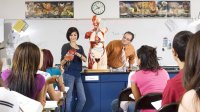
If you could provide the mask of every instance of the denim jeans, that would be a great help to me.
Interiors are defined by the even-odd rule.
[[[65,110],[62,112],[80,112],[82,111],[86,101],[86,98],[84,89],[81,77],[75,77],[72,75],[67,74],[63,74],[63,77],[65,86],[68,86],[69,88],[65,101],[65,107],[62,108],[65,108],[61,110]],[[77,105],[73,106],[72,105],[73,99],[77,99],[77,102],[75,104]],[[75,90],[76,96],[73,95],[73,94]],[[72,108],[75,107],[75,110]]]

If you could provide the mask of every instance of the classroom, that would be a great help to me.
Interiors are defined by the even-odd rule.
[[[1,73],[0,82],[0,90],[6,94],[0,94],[0,112],[19,112],[38,112],[42,111],[47,112],[134,112],[138,110],[156,112],[173,112],[163,110],[166,108],[175,108],[174,112],[194,112],[195,109],[200,111],[198,107],[190,106],[186,109],[184,106],[187,94],[194,90],[198,93],[198,81],[194,82],[200,77],[194,75],[199,75],[197,69],[188,68],[192,65],[198,66],[198,56],[194,46],[198,47],[198,32],[200,29],[200,1],[196,0],[0,0],[0,69]],[[5,107],[1,101],[5,100],[7,102],[13,99],[12,94],[17,95],[16,101],[22,104],[12,103],[12,109]],[[154,93],[157,100],[141,99],[150,93]],[[190,54],[196,55],[189,60]],[[25,100],[31,102],[25,106]],[[195,50],[188,50],[192,45]],[[170,95],[174,97],[178,99],[170,99]],[[183,94],[175,93],[181,90]],[[172,91],[172,87],[178,90]],[[129,98],[132,93],[133,99]],[[140,99],[145,101],[139,103]],[[199,96],[194,98],[200,98]]]

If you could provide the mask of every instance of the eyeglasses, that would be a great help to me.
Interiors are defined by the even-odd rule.
[[[123,39],[129,41],[131,41],[131,39],[127,38],[124,36],[123,35]]]

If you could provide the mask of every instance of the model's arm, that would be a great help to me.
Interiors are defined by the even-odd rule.
[[[91,38],[90,37],[92,33],[92,31],[88,31],[90,32],[86,32],[85,35],[85,39]]]

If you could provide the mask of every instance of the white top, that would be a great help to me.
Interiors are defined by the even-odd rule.
[[[24,112],[42,112],[43,108],[43,107],[41,103],[37,101],[27,97],[19,93],[14,91],[10,91],[4,88],[5,87],[0,87],[0,112],[21,112],[22,109],[23,111]]]
[[[38,70],[37,73],[38,74],[42,75],[45,79],[46,80],[52,76],[47,72],[43,72],[45,71]]]
[[[11,92],[11,91],[8,90],[3,87],[0,87],[0,112],[20,112],[19,103]]]

